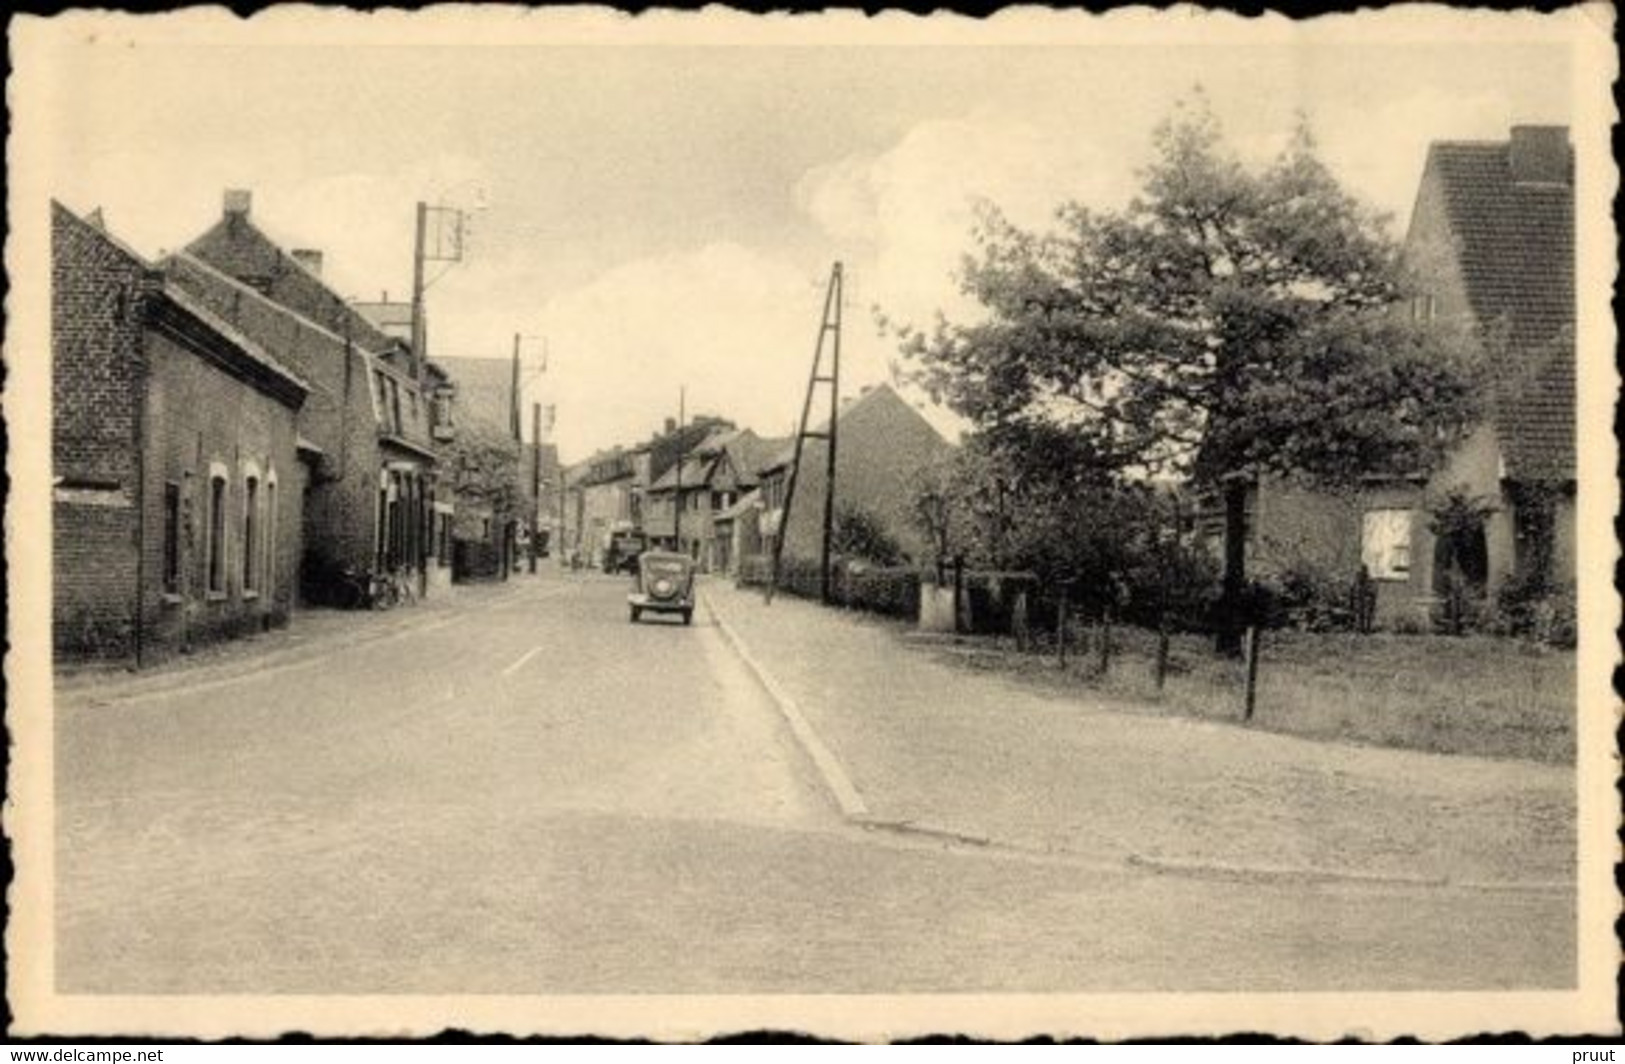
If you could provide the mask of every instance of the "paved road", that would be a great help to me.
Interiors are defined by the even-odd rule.
[[[1164,875],[1070,855],[1056,858],[870,832],[843,821],[778,713],[711,623],[627,625],[620,580],[546,575],[436,614],[432,624],[359,616],[354,623],[394,626],[330,655],[303,653],[268,671],[207,671],[156,686],[76,688],[57,705],[57,988],[66,993],[350,993],[771,992],[1405,989],[1567,986],[1574,980],[1573,903],[1564,893],[1216,880]]]

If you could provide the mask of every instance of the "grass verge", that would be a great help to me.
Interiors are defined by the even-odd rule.
[[[1574,653],[1495,638],[1269,632],[1263,635],[1253,726],[1300,736],[1444,753],[1573,764],[1577,668]],[[1006,637],[936,635],[902,631],[904,645],[957,667],[1000,673],[1026,685],[1060,694],[1088,690],[1118,711],[1242,722],[1245,678],[1243,663],[1216,656],[1208,637],[1173,635],[1167,676],[1160,692],[1155,681],[1156,633],[1139,628],[1112,628],[1108,668],[1100,672],[1099,630],[1079,632],[1062,667],[1052,642],[1023,653]]]

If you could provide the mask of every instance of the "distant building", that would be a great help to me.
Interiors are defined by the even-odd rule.
[[[917,473],[952,450],[952,445],[889,385],[871,387],[842,407],[837,419],[836,510],[846,506],[870,514],[912,559],[921,560],[929,548],[913,514]],[[788,528],[784,529],[784,511],[794,457],[794,439],[783,445],[759,470],[759,510],[754,529],[740,526],[749,515],[734,513],[735,533],[741,548],[754,545],[758,554],[771,554],[774,539],[784,534],[783,556],[817,560],[821,552],[823,509],[827,478],[827,443],[819,439],[805,440]]]
[[[300,461],[297,420],[311,387],[254,341],[99,227],[52,203],[53,522],[53,644],[60,661],[94,659],[146,665],[193,646],[286,623],[295,603],[306,470]]]

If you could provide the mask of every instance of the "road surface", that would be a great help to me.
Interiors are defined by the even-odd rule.
[[[1574,902],[1565,892],[1334,882],[1259,882],[1157,873],[1128,864],[867,830],[844,819],[777,708],[702,609],[688,629],[671,620],[628,625],[621,579],[547,573],[415,622],[408,611],[353,617],[354,625],[388,625],[379,637],[246,670],[195,670],[162,687],[92,685],[57,699],[57,989],[65,993],[433,994],[1487,989],[1574,985]]]

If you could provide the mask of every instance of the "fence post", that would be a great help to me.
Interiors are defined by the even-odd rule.
[[[1070,581],[1062,581],[1059,586],[1060,592],[1057,607],[1056,637],[1059,665],[1063,670],[1066,666],[1067,636],[1067,616],[1069,608],[1068,602],[1070,585]]]
[[[1166,609],[1159,611],[1158,628],[1158,642],[1155,666],[1155,683],[1156,689],[1160,695],[1164,687],[1168,666],[1170,647],[1170,636]]]
[[[1099,636],[1098,659],[1097,665],[1099,675],[1105,676],[1109,670],[1111,649],[1111,637],[1112,615],[1110,606],[1103,607]]]
[[[953,561],[953,624],[954,634],[961,634],[964,630],[961,614],[964,589],[963,582],[964,560],[962,555],[956,555]]]
[[[1016,592],[1014,604],[1012,608],[1011,627],[1017,646],[1018,652],[1025,653],[1029,647],[1028,599],[1026,588],[1022,589]]]
[[[1253,718],[1256,699],[1256,688],[1261,637],[1260,628],[1255,625],[1246,630],[1244,649],[1246,661],[1245,673],[1244,720],[1249,721]]]

